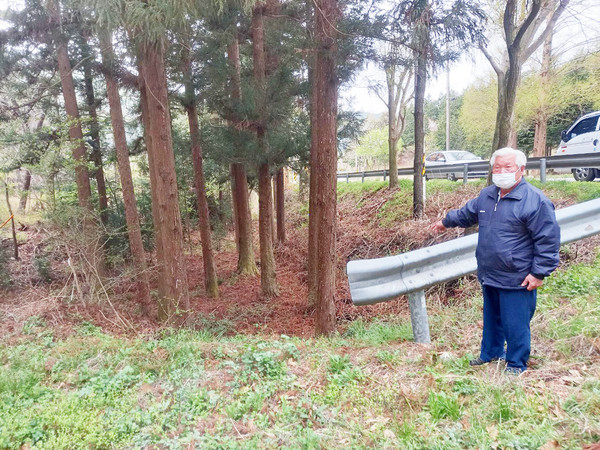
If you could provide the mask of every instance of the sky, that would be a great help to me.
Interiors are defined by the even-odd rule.
[[[563,13],[557,27],[553,43],[553,51],[558,57],[560,63],[570,59],[578,54],[600,50],[600,0],[572,0],[569,9]],[[351,109],[367,113],[386,113],[386,106],[376,95],[369,91],[368,86],[370,82],[386,82],[382,70],[372,63],[366,65],[355,77],[350,83],[346,83],[340,90],[340,103],[344,109]],[[474,49],[450,65],[450,85],[451,95],[460,95],[470,86],[478,82],[484,81],[496,76],[490,64],[479,50]],[[426,96],[432,100],[446,95],[446,71],[442,70],[427,81]],[[525,70],[539,67],[541,49],[528,61]],[[500,45],[490,47],[494,54],[500,54],[501,50]],[[499,43],[502,39],[495,39]]]
[[[377,82],[385,83],[384,73],[375,64],[371,63],[358,73],[352,82],[342,86],[340,91],[341,103],[344,109],[348,108],[367,113],[383,113],[387,111],[385,104],[373,93],[368,90],[369,83]],[[450,88],[453,93],[460,94],[469,86],[481,80],[487,80],[493,73],[490,65],[480,52],[472,51],[450,66]],[[447,78],[446,70],[441,70],[428,81],[426,93],[427,98],[437,98],[446,94]]]

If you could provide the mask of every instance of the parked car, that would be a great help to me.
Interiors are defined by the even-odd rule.
[[[439,174],[437,173],[431,173],[428,169],[440,166],[454,164],[461,164],[473,162],[478,162],[482,160],[482,158],[468,151],[456,150],[452,150],[448,151],[439,151],[429,154],[425,159],[425,165],[426,169],[425,174],[426,180],[436,178],[446,178],[453,181],[463,178],[463,171],[461,170],[456,172]],[[481,171],[479,172],[470,172],[468,175],[469,178],[482,178],[487,176],[487,171]]]
[[[599,127],[600,111],[596,111],[578,118],[568,130],[561,131],[561,142],[557,151],[556,155],[564,155],[586,153],[591,153],[600,151],[600,132]],[[576,181],[593,181],[596,177],[600,177],[600,168],[573,168],[571,171]]]

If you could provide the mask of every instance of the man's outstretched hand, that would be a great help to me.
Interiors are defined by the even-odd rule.
[[[543,280],[541,280],[537,278],[530,274],[529,273],[521,284],[522,287],[526,287],[528,291],[531,291],[543,285]]]
[[[435,232],[436,233],[441,233],[445,231],[446,231],[447,228],[444,226],[441,220],[440,220],[430,226],[431,231]]]

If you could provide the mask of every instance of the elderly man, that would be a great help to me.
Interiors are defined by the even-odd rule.
[[[479,235],[476,255],[478,266],[478,278],[482,286],[484,304],[483,309],[483,333],[480,356],[469,363],[476,366],[506,358],[506,373],[518,374],[526,370],[530,352],[530,322],[536,307],[536,290],[559,263],[560,230],[556,221],[553,204],[540,190],[532,186],[523,178],[526,162],[526,154],[511,148],[504,148],[495,152],[491,159],[493,185],[483,189],[478,197],[469,201],[460,209],[450,211],[445,218],[432,226],[434,231],[441,232],[450,227],[468,227],[479,223]]]

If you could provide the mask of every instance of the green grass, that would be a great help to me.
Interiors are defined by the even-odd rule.
[[[578,203],[594,199],[600,198],[600,183],[588,182],[574,182],[562,180],[548,180],[543,186],[538,179],[533,177],[528,177],[526,181],[543,190],[552,199],[571,198]],[[349,196],[357,200],[366,195],[374,193],[387,187],[389,183],[385,181],[370,181],[366,180],[365,183],[356,182],[338,182],[338,197],[343,198]],[[435,195],[458,191],[463,185],[461,181],[455,182],[446,180],[437,179],[426,182],[427,195]],[[394,198],[390,203],[396,202],[398,205],[405,206],[406,200],[403,198],[412,196],[412,180],[402,178],[399,182],[399,196]],[[486,179],[469,180],[468,185],[481,189],[486,186]],[[390,209],[395,205],[391,204]]]
[[[373,193],[386,188],[390,184],[386,181],[371,181],[367,180],[363,183],[357,182],[351,182],[347,183],[338,181],[337,188],[338,198],[350,197],[357,200],[364,195]],[[406,179],[401,181],[407,181]]]
[[[528,178],[527,180],[533,185],[543,190],[551,199],[564,198],[572,198],[578,203],[598,198],[600,198],[600,183],[592,182],[575,182],[560,180],[547,181],[543,186],[538,179]]]
[[[39,448],[113,448],[157,446],[178,448],[192,444],[204,448],[457,448],[538,448],[555,441],[563,448],[577,448],[587,443],[600,441],[600,361],[591,350],[598,337],[600,310],[598,291],[600,259],[588,267],[574,266],[549,278],[539,296],[538,309],[533,324],[535,369],[520,378],[503,376],[500,364],[471,369],[467,359],[478,351],[481,298],[429,308],[433,342],[429,348],[414,345],[408,316],[394,316],[369,321],[362,319],[351,322],[342,333],[329,339],[247,336],[224,337],[219,328],[181,331],[167,330],[158,335],[133,339],[108,335],[91,323],[83,322],[73,335],[59,340],[41,317],[34,316],[24,324],[19,341],[0,340],[0,448],[18,448],[24,445]],[[573,370],[580,374],[579,380],[562,382],[573,378]]]
[[[600,363],[598,343],[600,332],[600,258],[590,265],[574,265],[547,278],[538,296],[538,308],[532,324],[534,369],[519,377],[505,377],[499,363],[472,369],[467,360],[478,353],[482,301],[479,295],[445,304],[428,303],[432,345],[420,346],[413,342],[409,315],[388,315],[373,320],[357,319],[340,328],[340,333],[328,339],[234,335],[234,323],[208,316],[195,318],[192,330],[167,330],[138,338],[113,336],[89,322],[82,322],[69,337],[58,337],[42,316],[32,316],[11,336],[0,336],[0,448],[180,448],[193,445],[200,448],[405,448],[423,449],[506,448],[534,449],[546,445],[573,448],[600,441]],[[438,180],[428,183],[429,191],[450,192],[461,184]],[[351,188],[345,193],[359,199],[370,191],[364,186]],[[368,189],[381,189],[386,185],[381,181]],[[393,196],[403,195],[406,185]],[[232,308],[232,315],[243,313]]]

